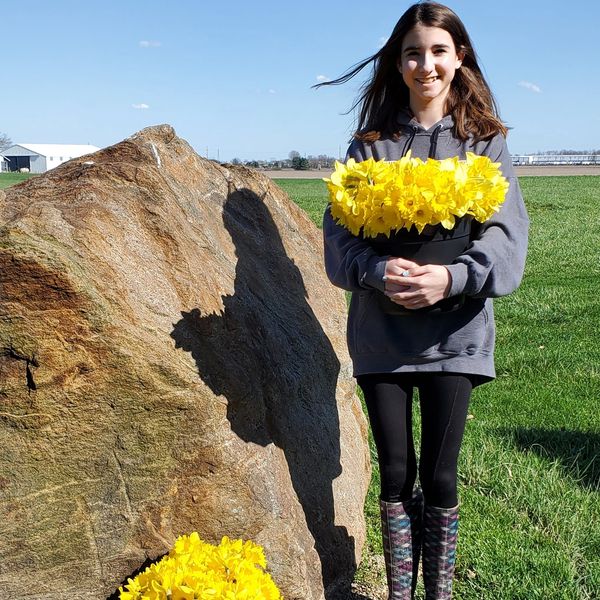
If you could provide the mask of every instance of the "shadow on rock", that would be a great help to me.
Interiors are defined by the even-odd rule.
[[[510,438],[521,451],[532,452],[552,461],[558,460],[565,474],[583,487],[595,491],[600,491],[600,463],[597,458],[600,454],[600,435],[595,433],[557,429],[553,430],[538,428],[530,429],[522,428],[514,429],[499,429],[500,433]]]
[[[149,567],[154,563],[157,563],[169,553],[165,553],[154,559],[147,558],[140,567],[127,576],[118,584],[117,588],[111,595],[106,598],[106,600],[119,600],[120,596],[119,587],[125,587],[128,583],[128,579],[133,579],[145,571]]]
[[[235,245],[237,259],[234,294],[223,298],[224,310],[222,314],[202,314],[198,308],[184,314],[171,333],[177,346],[191,353],[197,365],[200,377],[217,394],[228,399],[227,416],[233,431],[243,440],[264,446],[273,443],[284,451],[295,492],[301,504],[321,562],[324,587],[328,598],[339,595],[341,582],[348,587],[355,567],[353,538],[348,535],[346,528],[334,526],[334,503],[332,482],[340,473],[340,428],[336,400],[336,386],[339,362],[329,341],[306,299],[307,295],[300,271],[287,255],[275,223],[261,198],[247,188],[229,193],[223,211],[223,221]],[[347,581],[340,582],[340,573],[347,574]]]

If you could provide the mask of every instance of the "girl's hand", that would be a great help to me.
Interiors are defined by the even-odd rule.
[[[386,294],[391,300],[408,309],[417,309],[432,305],[447,296],[451,283],[451,278],[449,272],[444,266],[429,264],[425,265],[404,268],[399,274],[391,273],[386,280]],[[386,276],[388,270],[386,265]],[[404,261],[407,263],[412,261]]]
[[[391,257],[386,261],[385,278],[385,292],[389,297],[389,293],[396,293],[406,291],[410,288],[405,283],[402,273],[418,267],[419,265],[412,261],[399,257]]]

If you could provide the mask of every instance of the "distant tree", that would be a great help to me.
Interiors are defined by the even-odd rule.
[[[288,157],[289,155],[290,160],[292,160],[300,158],[300,154],[298,151],[294,150],[292,150],[291,152],[290,150]]]
[[[5,134],[0,132],[0,151],[12,145],[12,140]]]
[[[241,160],[239,158],[235,158],[231,161],[233,165],[241,165]]]
[[[294,157],[292,160],[292,167],[296,170],[308,170],[309,168],[309,163],[307,159],[302,157]]]

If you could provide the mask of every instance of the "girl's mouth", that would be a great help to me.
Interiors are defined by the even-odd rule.
[[[417,78],[416,80],[420,83],[425,84],[432,83],[438,79],[438,77],[436,76],[431,76],[433,77],[423,78]]]

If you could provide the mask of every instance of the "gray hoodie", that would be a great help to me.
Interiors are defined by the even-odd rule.
[[[455,156],[464,159],[467,152],[488,156],[492,161],[501,163],[501,170],[510,183],[505,202],[493,217],[477,228],[477,233],[464,251],[447,266],[451,276],[450,298],[464,295],[465,300],[457,309],[446,312],[418,312],[406,315],[390,314],[381,309],[380,295],[384,292],[383,276],[388,255],[380,255],[369,240],[352,234],[333,220],[328,207],[324,216],[325,267],[328,277],[334,285],[352,292],[347,329],[347,340],[354,367],[354,375],[391,372],[450,372],[471,374],[476,384],[495,378],[494,357],[495,329],[492,298],[509,294],[520,284],[524,269],[529,221],[504,137],[499,134],[489,140],[475,143],[456,139],[452,134],[453,119],[449,115],[426,131],[407,111],[402,111],[398,117],[400,137],[388,136],[372,143],[353,140],[346,157],[361,161],[370,157],[391,161],[399,159],[410,149],[413,157],[442,159]]]

